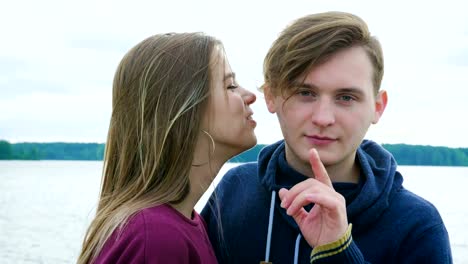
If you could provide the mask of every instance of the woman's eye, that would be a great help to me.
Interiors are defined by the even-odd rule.
[[[235,84],[231,84],[226,88],[229,89],[235,89],[239,87],[239,86]]]

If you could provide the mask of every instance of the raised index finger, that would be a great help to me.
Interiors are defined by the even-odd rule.
[[[332,183],[324,166],[320,159],[319,155],[316,149],[312,148],[309,152],[309,161],[316,180],[317,180],[323,183],[332,188],[333,188]]]

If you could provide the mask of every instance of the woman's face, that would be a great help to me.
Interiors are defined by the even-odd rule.
[[[216,152],[215,155],[225,155],[230,158],[254,146],[257,142],[254,130],[256,123],[252,118],[253,112],[249,106],[256,101],[256,95],[242,87],[236,82],[235,75],[230,66],[223,50],[219,49],[214,56],[219,56],[212,68],[212,80],[210,101],[207,114],[204,121],[207,132],[212,136],[215,143]]]

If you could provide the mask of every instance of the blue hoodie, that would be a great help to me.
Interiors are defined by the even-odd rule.
[[[351,243],[342,251],[333,252],[330,256],[324,257],[313,263],[452,263],[451,250],[447,231],[437,209],[429,202],[402,187],[403,178],[396,169],[397,165],[390,153],[372,141],[364,141],[357,150],[357,161],[360,165],[361,175],[359,183],[333,183],[334,189],[346,198],[348,222],[352,224]],[[264,148],[260,153],[258,162],[240,165],[227,172],[224,176],[201,214],[207,222],[208,233],[218,259],[219,263],[259,263],[266,260],[274,264],[285,263],[309,263],[312,249],[302,237],[299,229],[293,218],[287,215],[284,209],[280,207],[280,200],[277,194],[280,188],[288,188],[308,178],[290,167],[285,160],[284,140]]]

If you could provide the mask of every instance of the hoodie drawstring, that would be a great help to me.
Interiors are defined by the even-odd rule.
[[[265,262],[269,262],[270,251],[271,243],[271,237],[273,225],[274,212],[275,202],[276,193],[273,189],[272,194],[270,207],[269,220],[269,224],[268,228],[267,241],[265,257]]]
[[[301,238],[301,234],[298,234],[298,235],[296,239],[295,247],[294,260],[294,264],[297,264],[298,263],[299,247]]]
[[[266,250],[265,257],[265,262],[263,263],[269,263],[270,250],[271,244],[271,238],[273,225],[274,211],[276,196],[276,191],[273,190],[272,193],[270,208],[269,218],[269,222],[267,238]],[[296,237],[294,256],[294,264],[298,264],[299,247],[301,238],[301,234],[298,234],[297,239]]]

